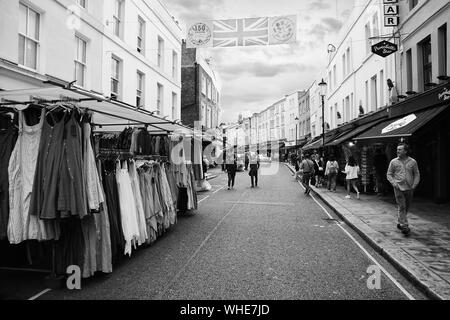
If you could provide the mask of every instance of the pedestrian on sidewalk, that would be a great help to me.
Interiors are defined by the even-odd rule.
[[[386,173],[389,165],[388,160],[385,154],[383,153],[382,152],[380,148],[377,148],[375,152],[374,161],[374,166],[375,178],[377,190],[377,196],[385,196],[386,194]]]
[[[319,154],[316,154],[313,159],[315,172],[315,178],[316,182],[315,187],[319,188],[320,187],[322,186],[322,182],[324,177],[324,167],[323,158],[321,158]]]
[[[414,190],[415,190],[420,182],[420,174],[417,161],[409,156],[409,145],[402,143],[397,146],[397,154],[398,158],[393,159],[390,163],[387,173],[387,178],[388,180],[394,188],[395,197],[398,205],[398,223],[397,228],[401,230],[403,234],[408,235],[410,234],[410,230],[407,216],[413,197]]]
[[[304,154],[304,158],[300,164],[299,168],[299,172],[301,172],[303,177],[302,179],[302,183],[305,189],[305,194],[309,195],[311,190],[310,181],[312,177],[313,177],[315,173],[314,168],[314,164],[309,154]]]
[[[257,188],[258,186],[258,171],[260,167],[259,154],[252,156],[252,158],[250,160],[250,170],[249,175],[251,178],[251,188]]]
[[[334,155],[331,155],[328,162],[327,163],[325,171],[325,176],[329,177],[328,178],[327,188],[329,191],[336,192],[336,184],[337,178],[339,171],[339,165],[337,161],[336,160]]]
[[[357,195],[357,199],[360,199],[360,193],[357,186],[358,179],[360,171],[360,169],[354,157],[350,156],[346,165],[344,173],[346,174],[347,192],[347,196],[344,198],[349,199],[351,199],[351,186],[356,191]]]
[[[237,158],[235,154],[233,154],[228,160],[227,158],[226,169],[228,176],[228,190],[234,189],[235,180],[237,169]]]

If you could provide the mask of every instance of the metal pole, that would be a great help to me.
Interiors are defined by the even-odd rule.
[[[323,128],[322,133],[323,150],[324,148],[325,150],[325,130],[324,113],[324,97],[322,94],[322,130]]]

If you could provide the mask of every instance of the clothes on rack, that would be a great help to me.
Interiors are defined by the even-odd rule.
[[[91,142],[91,130],[89,120],[83,124],[83,114],[73,105],[58,104],[39,106],[33,105],[18,112],[18,137],[8,163],[8,186],[9,212],[7,230],[8,241],[12,244],[18,244],[27,240],[35,240],[42,241],[55,240],[56,263],[59,273],[65,274],[68,265],[80,265],[83,277],[90,277],[97,271],[112,272],[112,261],[109,214],[103,189],[97,169],[95,157]],[[28,119],[36,119],[37,123],[31,126]],[[33,113],[37,106],[40,114],[36,117]],[[1,143],[8,144],[10,139]]]
[[[8,171],[9,173],[9,199],[10,213],[8,223],[8,238],[11,244],[18,244],[26,240],[40,240],[38,241],[50,240],[59,238],[59,231],[56,225],[51,221],[43,221],[30,214],[30,200],[32,197],[33,183],[33,179],[35,175],[38,157],[38,152],[41,140],[41,136],[45,119],[45,109],[42,109],[41,115],[39,123],[32,125],[27,125],[25,117],[25,111],[19,111],[19,135],[14,149],[10,158]]]

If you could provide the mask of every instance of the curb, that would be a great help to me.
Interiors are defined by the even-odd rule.
[[[363,238],[372,248],[389,262],[406,278],[410,281],[416,286],[428,297],[435,300],[446,300],[431,289],[425,283],[421,281],[409,270],[391,254],[386,251],[377,241],[368,235],[363,231],[354,223],[327,201],[321,194],[312,189],[313,193],[323,202],[340,218],[349,226]],[[292,173],[296,173],[289,165],[285,164]]]

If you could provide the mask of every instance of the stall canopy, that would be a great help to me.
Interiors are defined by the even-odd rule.
[[[147,126],[150,133],[164,133],[168,132],[188,135],[193,133],[192,129],[172,121],[157,116],[147,110],[140,109],[119,101],[111,100],[99,94],[74,88],[52,87],[45,87],[43,88],[36,88],[5,91],[0,91],[0,106],[20,107],[20,105],[26,105],[30,103],[53,103],[64,102],[73,103],[79,108],[93,112],[93,123],[98,127],[98,131],[120,131],[127,126]]]
[[[450,106],[443,106],[413,113],[403,117],[384,121],[353,139],[356,140],[364,140],[386,138],[394,138],[409,137],[435,118],[440,115],[445,111],[450,111]]]
[[[377,120],[379,121],[374,121],[357,127],[338,136],[333,140],[328,143],[326,143],[326,146],[337,146],[363,133],[378,124],[383,120]]]

